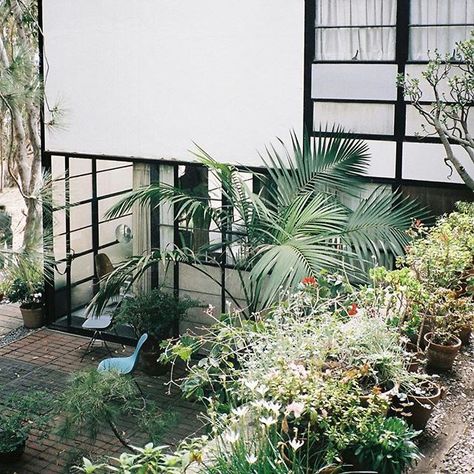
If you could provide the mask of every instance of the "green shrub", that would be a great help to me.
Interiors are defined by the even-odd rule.
[[[359,461],[365,468],[372,469],[378,473],[389,474],[401,474],[414,464],[414,462],[420,459],[420,452],[413,440],[419,433],[408,427],[404,421],[398,418],[385,418],[383,419],[375,419],[366,432],[361,437],[358,445],[355,449],[355,453]]]

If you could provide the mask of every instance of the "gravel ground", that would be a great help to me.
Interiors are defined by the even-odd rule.
[[[0,336],[0,347],[2,347],[8,344],[24,337],[32,333],[37,331],[37,329],[28,329],[24,327],[20,327],[11,331],[3,336]]]
[[[412,472],[418,474],[457,474],[474,473],[474,348],[472,343],[470,347],[464,348],[459,356],[451,373],[440,375],[440,382],[446,389],[445,397],[436,408],[425,432],[420,439],[420,446],[425,457]]]

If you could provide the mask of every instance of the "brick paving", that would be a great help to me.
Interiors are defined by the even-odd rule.
[[[98,347],[81,362],[80,360],[88,341],[86,338],[46,329],[42,329],[19,340],[0,348],[0,401],[9,394],[16,392],[24,393],[35,390],[42,390],[54,394],[62,391],[71,373],[87,368],[96,367],[99,361],[109,356],[102,347]],[[65,441],[50,433],[41,435],[33,432],[28,440],[26,449],[21,461],[7,466],[0,465],[0,474],[58,474],[71,472],[68,466],[72,458],[79,459],[86,453],[91,456],[116,455],[124,450],[110,431],[100,432],[95,442],[83,436]],[[181,399],[178,391],[174,390],[168,395],[165,383],[169,381],[169,376],[150,377],[138,371],[136,377],[147,398],[154,401],[158,407],[176,413],[176,420],[164,433],[160,444],[175,446],[181,439],[199,432],[202,427],[197,406]],[[126,420],[120,427],[132,444],[143,445],[148,441],[143,433],[139,432],[132,420]],[[114,344],[109,344],[116,356],[127,355],[134,349]]]

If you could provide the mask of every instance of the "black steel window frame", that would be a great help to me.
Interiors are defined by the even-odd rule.
[[[65,231],[54,235],[57,237],[66,237],[66,257],[57,261],[57,265],[66,265],[66,284],[64,288],[66,299],[66,314],[57,314],[54,307],[55,295],[54,284],[48,288],[46,294],[49,322],[52,327],[68,332],[80,334],[88,334],[88,332],[71,324],[71,319],[73,312],[85,306],[72,307],[71,292],[73,288],[88,282],[97,283],[97,278],[95,274],[72,282],[71,259],[71,233],[87,229],[92,229],[92,241],[90,249],[85,250],[73,254],[73,260],[80,257],[91,254],[93,258],[102,250],[118,243],[115,241],[100,245],[99,238],[99,225],[104,222],[109,222],[116,219],[101,220],[99,213],[99,201],[122,195],[131,190],[128,189],[98,196],[97,177],[101,172],[113,171],[131,166],[135,163],[144,163],[150,165],[150,178],[152,183],[160,180],[160,165],[173,166],[174,186],[179,182],[179,166],[203,166],[198,163],[161,160],[139,159],[127,157],[105,156],[86,154],[43,151],[43,165],[50,173],[53,160],[63,158],[65,165],[65,177],[54,178],[54,182],[64,181],[65,193],[65,204],[53,208],[53,212],[65,210]],[[92,183],[92,192],[90,198],[70,203],[70,197],[69,180],[78,177],[90,176]],[[222,252],[218,257],[216,263],[203,261],[203,265],[220,268],[221,298],[221,311],[226,311],[226,269],[234,269],[235,265],[227,260],[227,250],[225,245]],[[72,230],[69,212],[71,208],[85,204],[91,204],[91,224],[83,227]],[[160,248],[160,221],[158,208],[151,208],[151,242],[152,248]],[[91,171],[69,177],[70,161],[76,158],[92,160]],[[178,220],[174,219],[172,224],[174,244],[177,248],[181,244],[180,228]],[[121,161],[128,164],[98,171],[98,164],[102,161]],[[174,294],[179,298],[180,291],[179,278],[180,264],[176,263],[174,267]],[[156,287],[159,281],[158,266],[153,266],[152,271],[152,286]],[[263,170],[258,167],[237,167],[241,172],[257,171],[261,174]],[[52,215],[45,229],[54,232],[54,220]],[[253,179],[252,184],[253,189],[256,193],[261,185],[259,179]],[[220,233],[223,241],[230,234],[236,233],[228,229]],[[123,342],[130,342],[128,339],[111,335],[109,339]],[[66,317],[66,326],[54,323],[59,319]],[[224,207],[228,204],[223,196],[220,201]],[[174,212],[176,217],[176,207]]]
[[[432,182],[403,178],[403,143],[424,143],[441,144],[440,138],[433,136],[421,138],[406,133],[407,108],[410,104],[405,100],[402,88],[397,88],[397,95],[395,100],[380,100],[333,98],[313,98],[311,94],[313,75],[306,72],[311,82],[305,84],[306,91],[311,97],[310,101],[305,102],[305,128],[310,131],[310,136],[316,136],[319,132],[314,130],[314,103],[376,104],[386,104],[394,106],[394,128],[392,134],[362,133],[349,133],[350,137],[383,142],[394,142],[396,147],[395,158],[395,173],[393,178],[379,177],[375,176],[367,178],[368,182],[392,185],[393,189],[397,189],[404,185],[408,186],[439,187],[449,189],[465,189],[465,185],[460,183]],[[417,61],[409,60],[409,35],[410,27],[417,26],[410,23],[410,0],[397,0],[395,60],[372,60],[368,61],[360,60],[316,60],[314,56],[314,48],[311,64],[306,63],[306,69],[318,64],[350,64],[356,66],[360,64],[387,65],[397,65],[397,74],[405,74],[407,65],[425,65],[429,60]],[[314,15],[306,18],[307,25],[312,24],[313,33],[316,29],[316,0],[306,0],[307,5],[312,3],[312,7],[307,9],[307,15]],[[315,47],[316,36],[314,34],[312,38],[306,37],[306,47],[308,51]],[[470,24],[454,24],[446,26],[470,26]],[[422,101],[422,105],[430,105],[432,101]],[[322,136],[331,136],[331,132],[322,132]]]

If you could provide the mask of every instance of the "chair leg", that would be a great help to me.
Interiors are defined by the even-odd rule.
[[[108,352],[110,356],[113,356],[113,354],[106,341],[103,335],[102,331],[98,331],[98,335],[97,339],[101,338],[100,339],[102,342],[104,346]]]
[[[95,331],[88,344],[80,360],[80,362],[82,362],[85,356],[91,352],[92,351],[91,348],[94,343],[97,339],[98,331]]]

